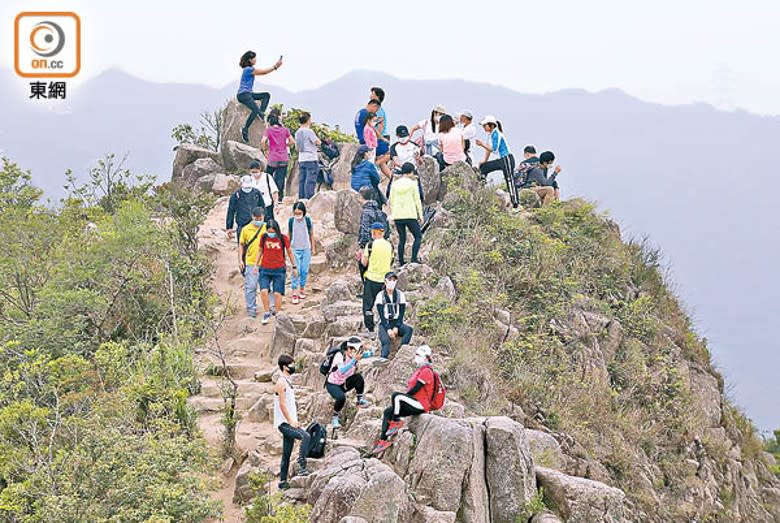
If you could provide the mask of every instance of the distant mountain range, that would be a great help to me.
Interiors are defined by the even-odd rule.
[[[780,117],[764,117],[742,112],[723,112],[706,105],[665,106],[643,102],[616,89],[593,93],[574,89],[539,95],[525,94],[492,85],[454,80],[421,81],[400,79],[376,72],[356,71],[316,89],[294,93],[271,86],[272,101],[312,110],[315,119],[351,130],[354,112],[366,102],[371,85],[380,85],[387,91],[386,110],[391,128],[427,118],[433,105],[443,103],[452,113],[468,108],[478,117],[490,112],[502,120],[511,146],[518,154],[526,142],[554,150],[564,170],[560,177],[564,197],[580,196],[600,202],[623,226],[626,235],[647,235],[668,255],[679,290],[736,391],[736,398],[762,428],[780,427],[780,412],[776,407],[780,386],[776,377],[780,364],[780,346],[772,331],[780,321],[780,278],[774,264],[780,256],[780,219],[774,210],[780,184],[778,177],[780,130]],[[157,174],[160,180],[169,177],[174,143],[169,132],[178,122],[197,122],[198,114],[235,95],[238,79],[220,90],[198,85],[150,83],[116,70],[109,70],[72,91],[67,102],[31,103],[5,83],[0,83],[0,152],[33,171],[34,181],[53,196],[60,195],[66,167],[81,175],[105,152],[130,152],[128,166],[134,170]],[[47,103],[68,109],[59,113],[40,109]]]

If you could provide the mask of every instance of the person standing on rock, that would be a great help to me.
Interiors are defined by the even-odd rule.
[[[259,276],[259,281],[264,312],[262,320],[262,324],[267,324],[272,315],[270,308],[269,289],[273,288],[276,312],[280,312],[282,308],[282,297],[285,293],[286,273],[286,259],[291,260],[294,277],[297,273],[297,268],[293,260],[295,259],[291,250],[288,236],[281,233],[278,223],[274,220],[269,220],[266,225],[266,231],[260,238],[260,247],[257,256],[254,269]]]
[[[364,144],[359,146],[351,164],[351,188],[356,191],[360,191],[362,187],[367,186],[371,187],[374,191],[374,197],[381,208],[385,203],[385,199],[379,186],[381,179],[380,175],[371,159],[371,150],[369,146]]]
[[[272,112],[268,117],[269,127],[266,128],[261,139],[261,148],[265,152],[267,159],[266,171],[272,176],[278,189],[278,201],[281,203],[284,197],[284,193],[289,160],[289,147],[293,146],[295,142],[289,130],[281,124],[280,116]]]
[[[460,129],[456,127],[453,118],[446,114],[441,117],[439,125],[439,148],[440,152],[436,155],[441,170],[459,161],[467,161],[465,142],[463,135]]]
[[[264,207],[255,207],[252,213],[252,221],[242,228],[239,240],[239,246],[238,250],[239,260],[239,268],[241,273],[244,277],[244,288],[247,313],[250,318],[257,318],[256,301],[258,282],[258,274],[256,262],[259,252],[260,237],[266,232],[266,225],[264,219]]]
[[[281,491],[290,488],[287,480],[288,476],[290,459],[296,439],[301,441],[298,458],[299,469],[296,476],[306,476],[310,474],[307,468],[307,457],[311,440],[309,433],[299,425],[295,395],[295,390],[290,381],[291,376],[295,371],[295,366],[293,358],[285,353],[278,357],[278,365],[281,373],[274,388],[274,408],[273,423],[275,428],[279,430],[283,438],[282,453],[280,465],[280,479],[278,487]]]
[[[255,76],[264,75],[268,74],[278,69],[282,66],[282,57],[280,57],[272,67],[264,69],[255,68],[256,60],[256,53],[253,51],[247,51],[241,56],[240,63],[242,70],[239,87],[237,94],[237,101],[247,107],[251,111],[242,129],[242,137],[245,143],[249,143],[249,130],[256,117],[263,121],[265,111],[270,101],[270,93],[266,92],[255,93],[253,91]],[[260,107],[257,106],[257,100],[261,103]]]
[[[377,295],[382,291],[384,284],[384,277],[390,271],[393,258],[393,248],[391,243],[384,238],[386,225],[380,222],[376,222],[371,225],[371,234],[372,238],[363,250],[361,262],[367,269],[364,275],[363,303],[364,325],[367,330],[367,336],[374,338],[375,324],[373,310]]]
[[[380,436],[373,450],[374,455],[380,454],[393,444],[390,440],[405,424],[401,418],[420,414],[431,411],[431,401],[434,394],[436,377],[432,365],[432,349],[426,345],[421,345],[416,351],[414,358],[416,370],[408,381],[406,393],[393,392],[391,396],[391,406],[384,410]]]
[[[414,238],[411,256],[411,263],[419,263],[418,256],[422,238],[421,225],[423,218],[423,210],[418,181],[416,179],[414,166],[409,162],[403,166],[400,174],[394,181],[391,187],[389,205],[390,203],[391,216],[394,221],[399,236],[398,251],[398,259],[400,266],[404,265],[407,228]]]
[[[477,161],[475,155],[477,144],[476,146],[477,129],[473,122],[473,116],[471,112],[466,110],[461,112],[459,116],[459,121],[462,131],[465,144],[465,151],[467,155],[467,161],[471,166],[476,165]]]
[[[362,260],[363,251],[372,238],[371,231],[371,225],[377,222],[384,224],[384,238],[388,239],[390,235],[389,221],[386,214],[379,206],[374,195],[374,189],[368,186],[364,186],[358,191],[364,201],[361,213],[358,235],[358,250],[356,255],[361,282],[363,281],[367,266],[363,265]],[[363,296],[360,293],[359,297]]]
[[[321,142],[313,130],[311,123],[311,114],[307,112],[303,112],[299,117],[300,128],[296,131],[295,138],[296,145],[298,152],[299,180],[298,199],[309,199],[314,196],[319,170],[318,148]]]
[[[344,351],[339,351],[334,355],[326,382],[326,389],[335,401],[331,425],[334,430],[340,428],[340,413],[346,402],[346,393],[352,390],[356,390],[357,398],[357,406],[364,409],[370,405],[363,395],[365,386],[363,377],[358,371],[358,362],[364,357],[369,357],[372,353],[363,351],[363,343],[358,337],[351,337],[346,342]]]
[[[518,206],[517,196],[512,178],[515,167],[515,159],[509,148],[508,144],[503,134],[503,128],[500,122],[492,115],[487,115],[480,123],[489,137],[489,143],[482,142],[481,140],[476,140],[476,144],[485,151],[484,161],[480,163],[479,169],[483,179],[486,180],[488,175],[492,172],[499,171],[503,173],[507,188],[514,207]],[[497,159],[490,160],[491,155],[498,155]]]
[[[249,165],[249,172],[253,179],[253,186],[262,193],[263,199],[266,204],[265,215],[266,220],[270,220],[274,219],[274,213],[275,203],[278,197],[279,190],[272,176],[266,171],[262,171],[262,164],[257,160],[252,160]]]
[[[232,238],[234,232],[233,228],[235,223],[236,229],[235,233],[239,241],[241,233],[243,227],[252,221],[252,211],[257,207],[266,207],[263,197],[261,192],[254,188],[254,182],[252,176],[246,175],[241,178],[241,188],[233,193],[230,198],[226,218],[226,232],[229,238]]]
[[[293,276],[291,281],[292,293],[292,304],[298,304],[300,300],[306,298],[305,288],[308,276],[312,255],[316,255],[316,245],[312,220],[307,214],[307,210],[304,202],[298,201],[293,206],[293,216],[288,219],[288,232],[292,250],[298,270]]]
[[[398,277],[395,272],[390,272],[385,275],[384,289],[377,297],[375,304],[379,318],[379,338],[381,345],[381,357],[386,360],[389,356],[393,340],[399,339],[402,346],[410,343],[413,333],[413,328],[403,322],[407,306],[405,294],[397,288]]]

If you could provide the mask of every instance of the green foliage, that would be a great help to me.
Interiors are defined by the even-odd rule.
[[[111,153],[98,160],[96,166],[90,169],[89,178],[86,184],[80,184],[70,169],[66,173],[68,196],[66,202],[72,206],[80,203],[87,206],[99,206],[107,213],[115,213],[124,201],[139,200],[145,196],[154,183],[153,176],[135,175],[128,169],[124,167],[127,158],[127,154],[118,160],[115,154]]]
[[[196,130],[192,124],[188,123],[177,124],[172,130],[171,137],[179,144],[193,144],[214,151],[219,151],[220,146],[224,138],[226,122],[226,111],[229,101],[225,101],[222,106],[213,111],[205,111],[200,114],[200,127]]]
[[[531,517],[548,509],[544,500],[544,488],[539,488],[536,494],[524,504],[520,513],[515,518],[515,523],[523,523],[529,521]]]
[[[253,497],[245,512],[245,523],[308,523],[312,508],[308,505],[294,505],[284,502],[282,493],[270,494],[270,487],[273,477],[267,473],[254,473],[249,476],[249,483]]]
[[[312,129],[320,139],[327,139],[338,143],[343,142],[352,143],[356,142],[356,138],[350,134],[342,132],[338,126],[332,129],[326,123],[318,123],[316,120],[316,114],[312,118]],[[272,106],[282,112],[282,124],[290,130],[291,134],[295,135],[295,133],[300,127],[299,116],[306,110],[294,108],[289,108],[285,110],[283,104],[277,104]]]

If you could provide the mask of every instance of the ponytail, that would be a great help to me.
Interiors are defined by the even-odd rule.
[[[437,132],[437,125],[434,116],[435,111],[432,111],[431,113],[430,120],[432,128],[432,132]]]
[[[502,125],[500,121],[497,121],[497,126],[499,131],[503,134],[503,129]]]

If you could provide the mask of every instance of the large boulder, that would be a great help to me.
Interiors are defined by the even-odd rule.
[[[241,131],[250,113],[249,109],[233,98],[226,106],[223,118],[223,129],[222,140],[224,144],[226,141],[243,142]],[[265,123],[256,118],[249,130],[249,135],[250,139],[249,144],[258,147],[266,126]]]
[[[355,143],[339,143],[338,147],[340,154],[337,162],[334,166],[332,172],[334,180],[334,190],[340,190],[351,188],[351,164],[357,151],[359,144]]]
[[[307,205],[307,211],[311,216],[315,216],[321,223],[325,223],[329,221],[325,217],[329,215],[332,217],[335,213],[335,209],[337,193],[334,191],[319,191],[309,201]]]
[[[238,171],[247,171],[249,164],[252,160],[257,160],[261,162],[261,169],[264,169],[266,164],[265,158],[260,150],[242,142],[228,140],[222,143],[221,148],[222,162],[226,170],[235,172]]]
[[[175,180],[181,176],[184,167],[199,159],[209,158],[219,163],[221,157],[219,153],[193,144],[181,144],[175,147],[175,155],[173,163],[171,180]]]
[[[513,523],[522,512],[525,506],[536,495],[536,480],[533,468],[533,462],[523,426],[519,423],[507,417],[492,417],[486,419],[486,464],[485,471],[489,494],[491,521],[495,523]]]
[[[721,412],[721,399],[722,397],[718,381],[713,375],[704,371],[697,367],[692,366],[690,370],[690,389],[694,399],[694,404],[699,415],[705,423],[707,428],[720,426]]]
[[[448,188],[451,183],[453,188],[462,186],[471,182],[474,177],[474,170],[470,165],[465,162],[458,162],[442,170],[441,175],[441,184],[436,199],[442,201],[447,193]]]
[[[358,193],[351,189],[337,191],[334,212],[334,218],[336,229],[345,234],[357,234],[359,231],[360,219],[362,211],[362,199]]]
[[[424,204],[427,205],[433,204],[439,197],[442,185],[442,180],[438,162],[433,158],[429,156],[424,156],[421,160],[418,171],[423,188],[424,196]]]
[[[531,518],[530,523],[562,523],[561,519],[559,518],[553,513],[546,510],[536,514]]]
[[[545,504],[559,514],[566,523],[621,523],[625,521],[626,517],[624,506],[625,495],[621,490],[593,480],[570,476],[554,470],[541,467],[535,468],[538,485],[543,489]]]
[[[290,317],[286,313],[281,313],[276,316],[274,324],[271,345],[271,349],[270,353],[271,361],[276,361],[281,354],[285,354],[294,355],[296,340],[296,329]]]
[[[185,166],[182,171],[181,175],[179,179],[192,186],[196,184],[198,180],[208,175],[221,172],[224,168],[211,158],[201,158]]]
[[[548,468],[559,470],[565,465],[565,458],[560,445],[556,439],[550,434],[542,431],[528,429],[525,431],[528,444],[535,465]]]
[[[223,173],[218,173],[213,176],[213,182],[211,187],[211,191],[216,194],[222,196],[230,195],[231,194],[240,188],[240,179],[234,175],[227,175]]]

